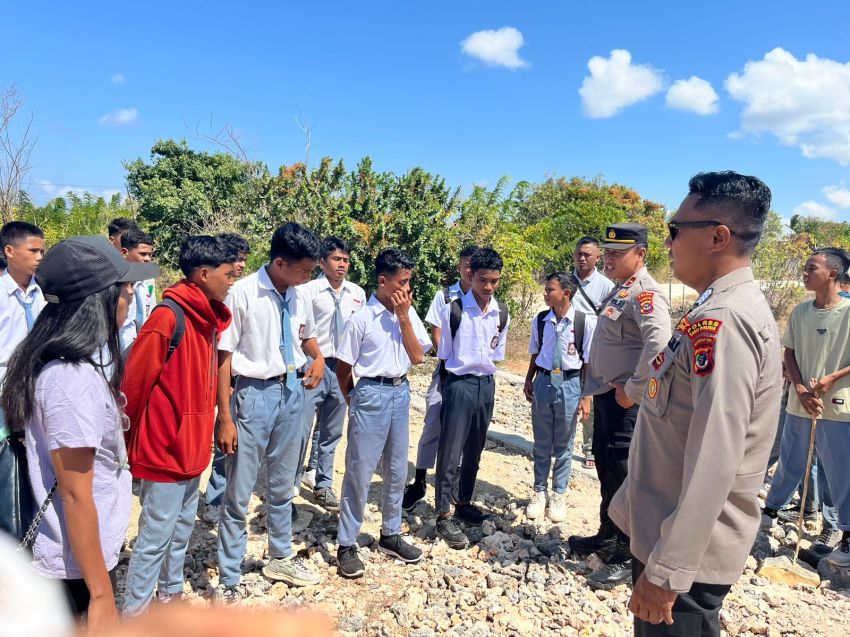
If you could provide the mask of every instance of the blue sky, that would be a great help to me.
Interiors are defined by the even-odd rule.
[[[156,138],[191,137],[191,127],[234,125],[250,155],[276,167],[304,159],[303,137],[294,120],[299,113],[313,125],[312,163],[324,155],[344,159],[349,167],[368,154],[378,169],[401,172],[418,165],[468,190],[473,183],[495,184],[500,176],[538,181],[549,175],[595,177],[629,185],[646,197],[675,208],[685,193],[689,176],[701,170],[732,169],[762,177],[774,191],[774,208],[787,218],[797,210],[850,221],[850,49],[847,44],[850,2],[719,2],[709,3],[564,2],[518,4],[505,2],[121,3],[6,3],[4,22],[15,25],[0,41],[0,84],[14,83],[25,93],[38,139],[32,162],[30,191],[38,202],[72,187],[100,193],[124,188],[122,160],[146,157]]]

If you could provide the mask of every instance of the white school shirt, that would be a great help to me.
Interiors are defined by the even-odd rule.
[[[336,294],[326,276],[322,275],[298,287],[298,291],[312,307],[313,316],[317,334],[318,345],[324,357],[336,357],[336,345],[333,341],[333,325],[335,309],[334,297]],[[366,295],[362,287],[348,280],[344,280],[340,292],[340,306],[344,323],[354,314],[366,306]]]
[[[16,348],[28,333],[25,310],[18,298],[17,290],[21,289],[7,270],[0,278],[0,384],[5,375],[9,360]],[[34,318],[38,317],[46,302],[40,288],[33,278],[26,290],[21,292],[27,300],[34,297],[32,308]]]
[[[353,315],[347,322],[340,345],[337,349],[337,358],[353,366],[354,375],[360,378],[381,376],[392,378],[400,377],[408,373],[412,365],[403,343],[400,325],[396,316],[388,310],[373,294],[364,310]],[[411,306],[408,313],[415,334],[424,354],[433,346],[424,326],[415,309]]]
[[[615,287],[615,284],[601,273],[594,269],[592,273],[585,279],[580,279],[577,270],[573,271],[574,276],[581,281],[582,289],[598,308]],[[575,306],[577,310],[581,311],[588,315],[597,316],[594,310],[588,303],[581,291],[577,290],[573,298],[571,298],[571,304]]]
[[[233,314],[230,326],[222,332],[218,346],[220,350],[232,352],[232,375],[264,380],[286,373],[286,366],[281,348],[281,296],[272,283],[264,266],[256,272],[243,278],[233,285],[224,302]],[[311,307],[298,292],[296,287],[290,286],[284,295],[288,303],[290,316],[290,332],[292,340],[295,367],[301,369],[307,360],[302,348],[302,341],[317,336]]]
[[[463,311],[456,335],[452,340],[450,325],[450,305],[446,305],[440,317],[441,336],[438,349],[438,358],[445,361],[445,367],[447,371],[457,375],[472,374],[478,376],[495,374],[496,370],[495,362],[504,359],[510,318],[500,334],[499,329],[499,307],[496,299],[492,296],[484,314],[480,309],[471,290],[462,296]]]
[[[544,320],[544,326],[542,352],[538,352],[539,335],[538,330],[538,322],[536,318],[532,323],[529,345],[529,353],[538,355],[534,364],[544,369],[551,370],[554,354],[555,326],[567,322],[559,340],[559,345],[563,362],[562,369],[567,370],[581,369],[582,365],[575,343],[575,329],[574,325],[576,309],[572,305],[565,315],[559,322],[551,309]],[[583,358],[586,363],[589,359],[592,336],[596,325],[596,316],[592,313],[585,315],[585,323],[583,341]]]
[[[440,327],[440,317],[447,304],[445,300],[443,289],[439,289],[431,303],[425,318],[425,321],[433,326]],[[448,288],[448,294],[450,302],[464,295],[459,280]]]
[[[128,347],[136,340],[138,333],[135,320],[137,311],[136,306],[136,296],[135,289],[140,288],[143,307],[143,319],[142,323],[147,320],[156,304],[156,290],[154,278],[135,283],[133,295],[129,305],[127,318],[119,331],[119,341],[122,351]]]

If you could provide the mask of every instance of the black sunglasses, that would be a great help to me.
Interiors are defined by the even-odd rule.
[[[704,220],[700,221],[692,221],[670,222],[667,225],[671,240],[675,240],[681,228],[693,228],[714,227],[726,225],[721,222],[714,220]],[[736,234],[733,230],[729,229],[730,234],[734,235]]]

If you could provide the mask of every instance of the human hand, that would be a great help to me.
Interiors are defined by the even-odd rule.
[[[309,366],[302,380],[304,387],[309,390],[317,387],[322,382],[325,371],[325,364],[323,359],[321,360],[317,359]]]
[[[628,606],[635,616],[644,621],[656,625],[662,622],[668,625],[673,625],[672,608],[677,597],[677,593],[665,589],[650,582],[642,573],[633,589],[632,595]]]
[[[635,402],[631,400],[625,392],[624,388],[624,384],[613,383],[609,383],[609,386],[615,390],[615,399],[619,406],[625,409],[632,407],[635,403]]]
[[[583,422],[587,420],[590,416],[591,410],[592,409],[591,396],[581,397],[578,408],[578,422]]]
[[[90,599],[87,611],[87,634],[98,634],[104,632],[119,622],[119,616],[111,589],[109,594],[104,596]]]
[[[816,418],[820,418],[823,413],[824,406],[822,401],[817,394],[809,390],[803,385],[795,385],[795,388],[800,404],[809,415]]]
[[[395,315],[401,320],[407,320],[409,309],[412,304],[412,294],[404,290],[396,290],[391,297]]]
[[[225,417],[219,417],[218,425],[216,431],[216,439],[219,449],[226,454],[231,454],[235,453],[238,445],[238,435],[236,427],[231,417],[228,415]]]
[[[831,391],[836,379],[831,375],[826,375],[820,379],[812,378],[810,380],[810,391],[816,396],[820,396]]]
[[[530,378],[526,378],[523,389],[523,392],[528,402],[532,402],[533,398],[533,383]]]

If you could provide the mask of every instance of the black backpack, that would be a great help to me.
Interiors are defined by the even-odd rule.
[[[166,356],[166,363],[180,343],[185,333],[185,315],[181,306],[176,302],[169,298],[165,298],[152,309],[151,314],[161,307],[169,308],[175,314],[176,324],[170,340],[169,347]],[[128,356],[133,344],[132,344],[124,350],[125,359]]]
[[[585,328],[586,317],[585,313],[575,310],[575,323],[574,327],[575,335],[574,339],[578,355],[581,362],[584,363],[583,356],[583,343]],[[539,313],[536,318],[537,323],[538,341],[538,353],[542,351],[543,339],[543,334],[545,326],[545,319],[551,310],[544,310]]]

